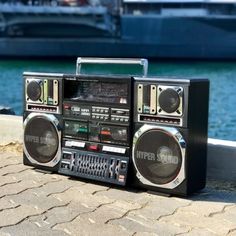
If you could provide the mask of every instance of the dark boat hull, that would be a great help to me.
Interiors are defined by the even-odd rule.
[[[71,38],[61,37],[49,38],[45,37],[41,38],[33,37],[0,37],[0,56],[23,57],[66,57],[87,56],[110,57],[136,57],[159,58],[178,58],[185,59],[189,58],[198,59],[236,59],[236,19],[224,17],[217,18],[199,17],[177,17],[135,16],[123,15],[121,21],[120,36],[99,37],[75,37]]]

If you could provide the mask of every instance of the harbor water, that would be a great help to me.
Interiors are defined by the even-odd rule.
[[[209,137],[236,141],[236,62],[199,62],[194,61],[186,62],[178,62],[172,61],[164,62],[156,61],[149,63],[149,76],[170,76],[200,78],[208,78],[210,81],[210,98],[209,121]],[[9,106],[13,108],[17,115],[22,115],[23,94],[22,73],[25,71],[50,72],[69,73],[75,73],[75,65],[74,60],[61,61],[49,60],[0,60],[0,105]],[[105,74],[118,73],[132,73],[128,67],[123,68],[101,66],[94,65],[84,69],[84,73],[101,73]]]

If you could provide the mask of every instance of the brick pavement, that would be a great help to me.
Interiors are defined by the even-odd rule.
[[[132,189],[112,188],[106,186],[79,180],[56,174],[51,174],[40,171],[35,171],[33,168],[22,165],[21,145],[11,144],[7,146],[0,146],[0,236],[6,236],[15,235],[19,236],[50,235],[64,236],[69,235],[133,235],[137,236],[166,235],[184,235],[188,236],[201,235],[227,235],[231,236],[236,235],[236,183],[224,183],[209,181],[206,189],[199,194],[186,198],[168,197],[160,196]]]

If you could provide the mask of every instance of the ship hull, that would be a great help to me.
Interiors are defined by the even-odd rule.
[[[217,18],[197,17],[175,17],[137,16],[125,15],[121,17],[120,36],[98,37],[75,37],[71,38],[65,37],[57,37],[53,38],[41,37],[0,37],[0,56],[23,57],[66,57],[87,56],[110,57],[136,57],[159,58],[177,58],[186,59],[190,58],[197,59],[236,59],[236,19],[224,17]]]

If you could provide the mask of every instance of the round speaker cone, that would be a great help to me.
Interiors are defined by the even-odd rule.
[[[180,104],[180,98],[178,93],[173,89],[166,89],[161,92],[159,96],[159,104],[162,110],[163,110],[168,113],[172,113],[176,111],[178,108]]]
[[[178,174],[180,170],[182,162],[182,157],[181,150],[178,143],[172,135],[163,130],[159,129],[153,129],[146,132],[140,136],[135,145],[134,152],[134,161],[137,169],[140,174],[147,180],[157,185],[166,184],[172,181]]]
[[[53,160],[57,152],[59,145],[59,141],[57,131],[54,125],[48,120],[42,117],[33,117],[27,124],[25,128],[24,135],[24,141],[25,147],[30,157],[40,163],[47,163]]]
[[[35,101],[39,100],[41,96],[41,87],[39,83],[40,82],[35,81],[31,81],[27,86],[27,94],[30,99],[30,100]]]

